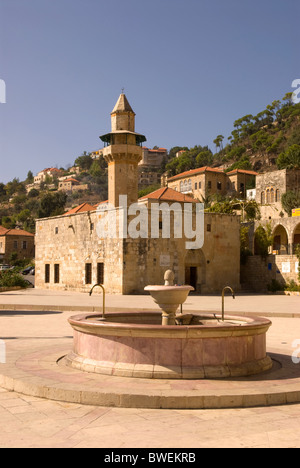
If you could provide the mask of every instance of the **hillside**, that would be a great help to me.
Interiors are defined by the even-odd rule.
[[[203,166],[219,167],[229,171],[237,168],[254,170],[258,172],[265,172],[283,168],[286,153],[296,144],[296,150],[300,151],[300,104],[292,104],[292,93],[287,93],[281,101],[275,101],[264,110],[255,116],[248,114],[233,123],[234,129],[224,145],[225,137],[219,134],[214,141],[215,146],[214,151],[207,147],[197,146],[191,149],[176,147],[170,151],[172,158],[166,166],[170,176]],[[176,152],[182,149],[187,150],[178,157],[174,157]]]
[[[59,175],[50,176],[46,175],[44,181],[38,185],[34,185],[34,178],[31,171],[28,172],[27,180],[21,182],[17,177],[5,185],[0,182],[0,225],[9,229],[19,227],[33,233],[35,229],[35,219],[63,214],[67,210],[79,205],[84,202],[95,204],[107,199],[107,189],[108,185],[106,164],[103,159],[98,160],[94,160],[85,151],[84,154],[76,159],[74,164],[77,169],[75,176],[70,169],[59,168]],[[59,178],[75,178],[82,185],[88,186],[88,190],[81,190],[66,193],[58,190]]]

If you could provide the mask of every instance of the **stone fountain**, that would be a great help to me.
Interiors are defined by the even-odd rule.
[[[107,312],[102,314],[83,314],[71,317],[69,321],[74,331],[73,350],[63,359],[66,365],[86,372],[125,377],[153,379],[215,379],[250,376],[269,370],[272,366],[272,360],[266,353],[266,333],[271,325],[270,321],[264,318],[226,315],[220,311],[205,313],[175,314],[178,309],[187,299],[189,292],[194,289],[190,286],[177,286],[173,284],[174,278],[173,272],[167,271],[164,278],[165,284],[161,286],[148,286],[144,289],[149,292],[162,311]],[[188,321],[183,320],[188,315]]]
[[[174,285],[174,278],[175,276],[172,270],[168,270],[165,272],[164,279],[165,283],[164,286],[159,285],[153,286],[148,286],[143,289],[149,292],[154,300],[155,303],[159,306],[162,311],[162,325],[176,325],[176,313],[178,309],[186,300],[188,296],[189,292],[195,289],[191,286],[186,285],[182,286]]]

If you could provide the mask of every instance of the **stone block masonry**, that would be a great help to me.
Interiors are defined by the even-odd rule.
[[[36,288],[56,290],[70,290],[88,292],[95,283],[102,282],[108,293],[127,294],[144,294],[144,287],[150,284],[162,284],[165,270],[170,268],[174,270],[177,284],[191,284],[197,292],[205,293],[220,292],[224,286],[229,285],[236,290],[240,290],[240,251],[239,242],[240,224],[239,217],[206,213],[205,218],[205,237],[203,249],[187,250],[185,246],[186,238],[176,239],[171,235],[171,239],[132,239],[128,237],[124,239],[98,238],[97,225],[101,214],[95,211],[38,220],[36,227]]]

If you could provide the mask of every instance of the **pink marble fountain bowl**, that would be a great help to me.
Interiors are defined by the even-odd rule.
[[[105,315],[105,320],[98,314],[84,314],[71,317],[69,321],[74,331],[73,350],[65,358],[65,364],[83,371],[102,374],[136,378],[159,379],[216,379],[254,375],[272,369],[272,361],[266,352],[266,334],[271,324],[269,320],[257,317],[253,318],[226,315],[223,323],[219,314],[190,315],[189,325],[161,326],[161,312],[138,312],[122,313],[110,312]]]

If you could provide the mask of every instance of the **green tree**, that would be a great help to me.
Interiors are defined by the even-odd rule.
[[[259,226],[256,231],[255,234],[255,250],[257,255],[262,255],[260,256],[264,257],[268,256],[269,251],[269,247],[273,245],[272,229],[270,224],[268,224],[265,229],[263,226]]]
[[[288,191],[282,195],[281,201],[283,209],[284,209],[289,216],[292,216],[292,210],[300,207],[300,191]]]
[[[31,198],[35,198],[39,196],[39,190],[38,190],[34,188],[33,189],[32,188],[28,194],[28,197]]]
[[[6,188],[5,190],[5,185],[2,183],[0,183],[0,200],[2,201],[7,197]]]
[[[4,228],[9,229],[13,229],[15,227],[15,223],[11,216],[3,216],[2,219],[1,224]]]
[[[198,167],[209,166],[212,164],[213,160],[213,155],[211,151],[210,150],[206,150],[201,152],[196,156],[196,163]]]
[[[245,226],[246,225],[241,225],[240,236],[240,246],[241,260],[241,264],[245,264],[247,260],[248,256],[249,256],[253,255],[249,247],[249,227]]]
[[[216,152],[217,152],[221,150],[222,152],[223,148],[223,144],[224,136],[222,135],[218,135],[216,139],[212,142],[215,144],[216,148]]]
[[[61,191],[60,192],[50,193],[46,193],[42,198],[40,202],[40,207],[38,211],[38,217],[41,218],[56,216],[63,214],[67,199],[67,194]]]
[[[287,150],[279,155],[276,162],[279,169],[299,169],[300,167],[300,145],[295,144],[291,146],[287,149]]]
[[[103,170],[100,165],[99,162],[99,160],[94,160],[89,170],[90,175],[92,175],[94,177],[100,177],[104,174]]]
[[[24,223],[30,219],[31,219],[31,211],[28,209],[24,209],[16,216],[16,220],[23,224]]]
[[[34,176],[32,172],[33,171],[28,171],[27,177],[26,179],[26,183],[29,184],[33,183],[34,181]]]
[[[18,178],[14,178],[10,183],[9,181],[5,187],[6,193],[10,196],[11,196],[16,193],[22,194],[20,193],[26,193],[26,191],[25,184],[21,182],[20,181]]]
[[[90,155],[85,150],[84,153],[79,157],[75,160],[75,165],[80,167],[83,170],[88,171],[91,167],[93,163],[93,160]]]

